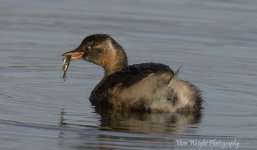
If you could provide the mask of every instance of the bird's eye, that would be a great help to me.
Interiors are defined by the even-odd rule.
[[[91,46],[86,46],[83,48],[86,52],[87,51],[91,50]]]

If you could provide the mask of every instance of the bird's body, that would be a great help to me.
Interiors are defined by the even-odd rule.
[[[87,37],[83,40],[79,47],[72,51],[68,52],[62,55],[71,56],[71,60],[82,59],[94,63],[103,67],[105,71],[105,74],[103,78],[97,85],[92,92],[90,96],[90,102],[99,109],[111,109],[117,111],[133,111],[156,112],[176,112],[199,113],[202,107],[201,104],[202,101],[200,93],[197,87],[185,81],[178,79],[177,74],[167,66],[159,63],[146,63],[130,65],[127,65],[127,57],[122,47],[108,35],[104,34],[96,34]]]

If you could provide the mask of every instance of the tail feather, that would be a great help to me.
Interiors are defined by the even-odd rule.
[[[202,108],[202,97],[199,89],[194,85],[187,81],[184,81],[177,78],[173,78],[171,81],[169,86],[173,92],[176,98],[176,103],[177,111],[186,112],[199,112]]]
[[[178,77],[178,76],[180,73],[180,71],[183,65],[182,65],[175,71],[174,76],[174,77]]]

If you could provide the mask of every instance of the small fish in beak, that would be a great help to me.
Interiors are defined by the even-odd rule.
[[[70,55],[66,55],[63,60],[63,79],[65,82],[66,78],[66,73],[68,69],[71,59],[71,56]]]

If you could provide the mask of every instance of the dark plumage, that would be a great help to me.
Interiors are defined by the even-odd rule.
[[[121,46],[113,39],[109,35],[103,34],[96,34],[86,37],[76,49],[63,54],[65,56],[71,56],[72,60],[82,59],[94,63],[103,67],[106,73],[100,83],[95,87],[90,96],[90,102],[99,109],[111,109],[117,111],[136,111],[159,112],[176,112],[199,113],[202,107],[200,102],[202,102],[200,93],[197,87],[188,82],[178,79],[172,69],[165,65],[157,63],[146,63],[130,65],[128,67],[126,54]]]

